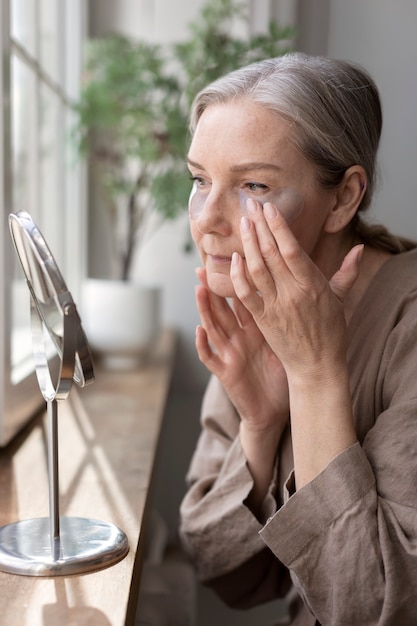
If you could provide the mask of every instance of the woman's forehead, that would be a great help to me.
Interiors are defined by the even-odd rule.
[[[229,103],[212,105],[206,109],[199,121],[190,146],[188,157],[190,166],[201,167],[214,160],[228,161],[233,171],[275,170],[283,168],[283,162],[298,160],[300,156],[294,145],[292,127],[286,119],[262,105],[238,101],[233,101]]]
[[[249,128],[263,126],[267,126],[271,132],[276,128],[289,130],[291,125],[282,115],[263,104],[247,99],[234,99],[221,103],[214,103],[208,106],[201,115],[196,127],[196,131],[203,126],[217,126],[221,127],[224,124],[231,125],[232,128],[242,126]]]

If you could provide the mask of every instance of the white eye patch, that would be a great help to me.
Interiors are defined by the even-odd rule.
[[[190,193],[188,207],[189,214],[189,218],[194,220],[197,219],[203,210],[204,206],[205,199],[204,195],[200,193],[198,187],[197,182],[195,180]]]
[[[268,202],[274,205],[284,217],[288,224],[290,224],[298,218],[302,212],[304,207],[304,199],[300,192],[292,188],[282,188],[275,191],[267,192],[264,196],[254,198],[263,205]],[[240,191],[239,196],[242,213],[247,217],[248,214],[246,206],[247,200],[252,197],[244,191]]]
[[[256,196],[256,200],[262,204],[269,202],[276,206],[289,225],[296,220],[303,211],[304,205],[304,200],[302,195],[296,189],[290,188],[282,188],[275,191],[266,192],[263,196]],[[189,218],[193,220],[198,219],[204,208],[206,195],[199,190],[197,181],[195,181],[192,188],[189,198],[188,208],[189,212]],[[243,215],[247,215],[246,201],[253,197],[242,190],[238,192],[240,205]]]

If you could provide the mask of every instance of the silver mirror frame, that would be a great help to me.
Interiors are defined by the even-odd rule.
[[[31,317],[35,365],[41,391],[46,401],[52,395],[54,387],[57,399],[66,399],[73,381],[81,387],[94,381],[94,371],[92,357],[75,304],[52,254],[44,238],[29,214],[24,211],[9,214],[9,224],[12,241],[23,270],[31,297]],[[61,368],[57,385],[53,385],[48,369],[43,336],[44,326],[46,328],[60,356]],[[62,332],[57,333],[56,324]]]
[[[54,576],[84,573],[110,566],[125,557],[129,549],[127,537],[121,529],[112,524],[93,519],[76,517],[60,517],[59,510],[58,414],[58,402],[66,399],[70,393],[73,382],[82,387],[94,381],[94,369],[90,351],[75,304],[52,254],[28,212],[21,211],[9,215],[10,234],[25,275],[31,302],[32,345],[38,384],[47,405],[48,433],[49,518],[39,518],[20,521],[0,527],[0,571],[19,575],[38,576]],[[45,333],[50,339],[59,357],[59,371],[54,382],[50,369],[50,363],[45,342]]]

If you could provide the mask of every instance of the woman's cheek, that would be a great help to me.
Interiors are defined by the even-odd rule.
[[[275,191],[268,192],[262,196],[257,196],[256,198],[262,205],[266,202],[272,203],[278,209],[285,219],[288,224],[290,225],[296,221],[303,211],[304,207],[304,199],[301,193],[297,190],[293,188],[282,188]],[[242,190],[239,193],[240,204],[243,215],[247,216],[246,201],[252,197]]]
[[[190,228],[191,236],[197,248],[199,248],[199,243],[201,239],[201,233],[198,228],[195,220],[190,220]]]

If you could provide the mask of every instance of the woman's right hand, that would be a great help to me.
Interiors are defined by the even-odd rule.
[[[196,328],[196,347],[200,360],[221,382],[241,418],[240,439],[253,480],[253,487],[247,499],[247,505],[260,520],[262,516],[262,504],[272,479],[278,444],[288,422],[289,412],[289,397],[287,379],[284,369],[279,359],[271,349],[256,324],[252,316],[237,298],[233,299],[231,307],[225,298],[218,296],[208,289],[205,269],[198,268],[197,275],[201,283],[196,289],[196,301],[202,324]]]
[[[232,308],[225,298],[216,295],[208,289],[205,270],[199,267],[196,272],[201,284],[196,289],[196,299],[202,325],[196,329],[196,346],[200,360],[221,382],[242,419],[255,430],[269,430],[277,428],[281,430],[283,425],[287,422],[289,411],[288,388],[286,375],[281,363],[269,346],[254,321],[252,316],[238,299],[232,299]]]

